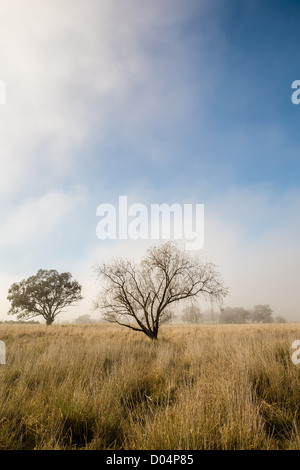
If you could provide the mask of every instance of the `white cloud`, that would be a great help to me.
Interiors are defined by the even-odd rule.
[[[298,236],[300,228],[299,212],[300,196],[299,191],[287,191],[280,199],[270,190],[253,188],[251,189],[235,189],[223,194],[215,199],[210,211],[206,211],[205,248],[203,252],[220,265],[225,279],[230,288],[230,293],[225,303],[232,306],[242,306],[250,308],[257,304],[269,303],[274,310],[274,316],[283,314],[288,320],[300,321],[299,304],[297,296],[299,273],[300,251]]]
[[[27,2],[2,0],[0,7],[0,74],[7,86],[7,105],[0,108],[0,192],[7,194],[26,189],[26,185],[38,176],[46,183],[60,180],[78,169],[78,151],[88,138],[103,136],[113,128],[123,129],[128,138],[138,142],[138,129],[142,130],[153,116],[165,123],[175,118],[192,105],[185,69],[182,64],[187,61],[185,46],[172,48],[172,27],[185,17],[189,9],[178,1],[153,2],[143,3],[133,0],[123,2],[108,0],[82,2],[50,0],[43,1],[31,0]],[[153,42],[158,47],[166,48],[167,53],[152,51]],[[181,83],[180,96],[176,87]]]
[[[21,246],[32,245],[39,243],[47,237],[51,237],[52,232],[57,229],[65,217],[71,218],[70,216],[79,203],[83,201],[84,195],[79,187],[69,193],[54,191],[48,192],[37,198],[31,198],[13,207],[13,212],[9,215],[0,228],[0,245],[2,250],[10,246]]]

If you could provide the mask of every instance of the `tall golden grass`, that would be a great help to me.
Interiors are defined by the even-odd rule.
[[[300,337],[300,325],[233,325],[167,326],[161,328],[159,341],[152,342],[144,336],[121,327],[108,325],[15,325],[1,324],[0,337],[7,345],[7,364],[0,366],[0,449],[148,449],[152,450],[241,449],[300,449],[300,367],[291,362],[291,343]]]

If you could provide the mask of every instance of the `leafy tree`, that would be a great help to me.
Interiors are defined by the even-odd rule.
[[[146,256],[137,264],[130,260],[116,259],[110,264],[104,264],[95,268],[98,279],[101,279],[102,291],[98,299],[95,303],[95,308],[101,310],[105,320],[122,325],[136,331],[142,332],[152,339],[157,339],[159,327],[171,319],[172,315],[170,308],[176,303],[183,299],[193,298],[200,295],[204,295],[214,301],[221,301],[228,291],[223,285],[223,281],[214,264],[200,261],[186,252],[181,250],[172,242],[168,242],[155,246],[149,248]]]
[[[192,305],[193,306],[186,307],[183,311],[183,313],[181,317],[184,322],[191,323],[203,323],[203,315],[200,310],[200,308]]]
[[[8,313],[13,315],[17,315],[18,319],[26,318],[30,319],[41,315],[46,321],[46,325],[51,325],[58,314],[66,307],[73,305],[82,299],[81,292],[81,287],[76,280],[72,280],[71,274],[66,272],[60,274],[55,270],[41,270],[34,275],[18,283],[14,283],[10,288],[8,292],[8,299],[11,303],[11,307]]]
[[[254,308],[252,312],[252,318],[253,322],[258,323],[272,323],[273,321],[272,315],[273,311],[268,304],[264,304],[266,305],[258,305],[254,306]]]
[[[75,321],[75,323],[80,324],[92,324],[93,322],[91,316],[92,315],[83,315],[78,317],[77,317]]]
[[[276,317],[275,320],[276,323],[285,323],[287,322],[286,318],[280,315]]]
[[[219,317],[219,323],[231,324],[235,323],[236,324],[241,324],[246,323],[250,316],[250,312],[244,308],[238,307],[233,308],[227,307],[223,309],[222,309],[221,313]]]

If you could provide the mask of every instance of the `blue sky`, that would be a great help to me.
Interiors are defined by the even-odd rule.
[[[259,303],[269,303],[276,313],[293,320],[299,319],[297,285],[300,256],[298,237],[300,196],[299,181],[300,106],[291,104],[292,82],[300,78],[298,61],[300,20],[300,5],[298,1],[214,0],[153,0],[146,2],[131,0],[43,1],[31,0],[27,2],[2,0],[0,8],[0,79],[6,81],[7,105],[0,105],[0,202],[1,214],[0,237],[0,317],[4,318],[9,306],[5,299],[11,283],[35,272],[40,267],[71,271],[84,286],[85,301],[70,316],[88,312],[96,290],[90,269],[93,263],[116,253],[135,255],[144,252],[145,244],[102,242],[96,238],[96,207],[102,203],[117,203],[119,195],[127,195],[131,203],[203,203],[205,207],[205,247],[200,255],[207,256],[218,264],[230,289],[227,305],[250,307]]]

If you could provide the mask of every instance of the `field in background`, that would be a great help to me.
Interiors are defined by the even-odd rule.
[[[7,364],[0,366],[0,449],[171,449],[175,450],[220,449],[300,449],[300,367],[291,362],[291,343],[300,337],[300,325],[238,325],[166,326],[161,328],[159,341],[153,343],[143,335],[118,326],[102,325],[9,325],[1,324],[0,337],[7,345]]]

